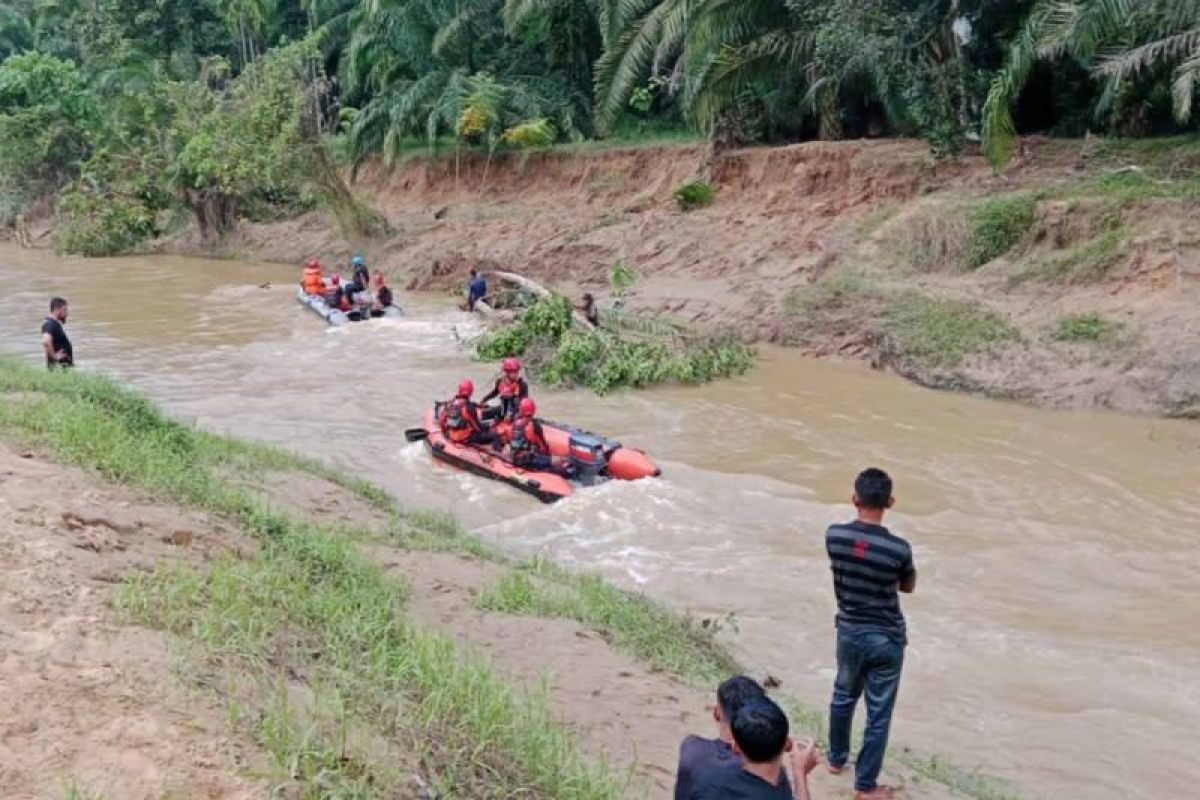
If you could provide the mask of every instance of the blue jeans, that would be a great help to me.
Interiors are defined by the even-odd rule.
[[[902,637],[877,631],[839,629],[837,637],[838,670],[831,703],[828,762],[834,766],[843,766],[849,758],[851,730],[856,704],[865,691],[867,720],[863,743],[856,762],[855,785],[857,791],[869,791],[875,788],[882,768],[903,665],[905,644]]]

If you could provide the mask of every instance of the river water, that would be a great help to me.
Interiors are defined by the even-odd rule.
[[[813,705],[826,704],[833,675],[833,601],[822,536],[825,525],[848,518],[852,476],[867,465],[885,466],[896,478],[898,507],[888,523],[913,543],[921,581],[917,594],[905,599],[911,640],[892,742],[1006,778],[1034,797],[1146,798],[1198,796],[1200,762],[1191,738],[1200,727],[1200,426],[1098,413],[1062,413],[934,392],[852,365],[813,362],[772,349],[748,378],[700,388],[671,388],[606,397],[534,389],[546,415],[579,423],[648,449],[666,469],[663,480],[602,486],[551,508],[501,485],[434,465],[422,448],[402,440],[432,398],[448,395],[465,374],[484,384],[492,374],[457,343],[477,331],[476,323],[438,297],[403,297],[410,317],[333,330],[292,300],[297,271],[270,265],[158,257],[91,261],[0,249],[0,350],[40,359],[38,329],[49,295],[62,294],[72,301],[71,331],[80,368],[108,372],[145,391],[172,413],[214,430],[272,442],[349,468],[387,488],[404,503],[451,510],[478,535],[517,554],[538,553],[606,576],[697,614],[735,614],[734,644],[748,662],[783,679],[786,690]]]

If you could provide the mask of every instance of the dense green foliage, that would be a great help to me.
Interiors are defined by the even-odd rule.
[[[723,334],[677,339],[671,336],[630,337],[608,329],[582,330],[573,327],[571,306],[565,298],[555,295],[538,301],[528,309],[517,322],[485,336],[478,344],[479,357],[489,360],[498,360],[508,356],[525,356],[529,367],[546,382],[559,385],[584,385],[601,394],[622,387],[641,388],[671,380],[695,384],[744,373],[755,361],[755,350],[731,335]]]
[[[763,141],[897,135],[924,137],[937,154],[953,153],[978,139],[998,166],[1013,156],[1017,132],[1157,134],[1195,130],[1193,108],[1200,66],[1200,0],[344,0],[12,0],[0,7],[0,224],[69,188],[77,196],[61,208],[69,224],[62,246],[94,254],[121,250],[160,232],[189,208],[206,234],[221,235],[243,217],[271,217],[324,202],[345,226],[366,233],[378,225],[343,186],[330,154],[339,153],[356,165],[379,154],[390,165],[411,142],[446,143],[487,154],[591,137],[659,134],[688,127],[709,133],[717,146]]]

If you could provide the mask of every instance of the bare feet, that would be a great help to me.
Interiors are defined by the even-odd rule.
[[[855,800],[892,800],[895,796],[897,790],[893,787],[880,784],[873,789],[868,791],[857,791],[855,794]]]

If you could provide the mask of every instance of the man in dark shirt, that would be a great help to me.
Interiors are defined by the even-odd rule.
[[[50,302],[50,316],[46,317],[41,328],[43,349],[45,353],[47,369],[68,368],[73,366],[73,350],[72,345],[63,327],[69,317],[69,308],[66,300],[56,296]]]
[[[789,725],[785,714],[774,702],[764,696],[745,705],[733,720],[731,726],[734,752],[742,760],[741,769],[725,769],[712,772],[706,782],[693,796],[697,800],[811,800],[806,778],[820,760],[815,745],[810,739],[794,743],[789,738]],[[790,789],[783,766],[784,754],[790,752],[795,792]]]
[[[469,273],[468,292],[466,306],[466,310],[474,312],[477,302],[484,299],[487,294],[487,281],[481,276],[480,276],[475,268],[470,268]]]
[[[884,471],[872,468],[861,473],[856,480],[853,502],[858,512],[856,521],[831,526],[826,533],[826,548],[831,562],[838,612],[836,617],[838,670],[831,703],[828,762],[830,771],[838,775],[849,759],[851,727],[855,708],[865,689],[867,717],[863,743],[856,762],[855,778],[856,800],[884,800],[893,796],[894,788],[877,783],[884,759],[902,669],[906,636],[906,627],[897,592],[911,593],[915,589],[917,577],[910,545],[881,525],[885,512],[894,505],[892,480]]]
[[[766,697],[765,692],[757,682],[747,676],[735,676],[721,683],[717,690],[717,702],[712,711],[713,718],[718,727],[718,738],[709,739],[694,735],[686,737],[681,745],[674,796],[675,800],[690,800],[696,787],[706,785],[713,770],[740,769],[742,760],[733,753],[731,722],[747,703]]]

